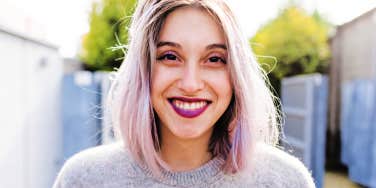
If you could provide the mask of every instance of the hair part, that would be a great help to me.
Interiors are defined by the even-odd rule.
[[[278,142],[278,120],[279,116],[273,102],[279,103],[278,99],[274,97],[269,88],[269,83],[265,73],[258,64],[230,8],[224,0],[140,0],[135,11],[129,31],[129,41],[128,50],[124,60],[117,73],[116,79],[111,86],[109,104],[112,111],[112,122],[119,132],[125,145],[139,164],[146,167],[152,171],[154,175],[160,175],[162,169],[168,169],[168,165],[162,160],[159,154],[160,146],[160,138],[158,118],[152,107],[150,93],[150,86],[151,62],[155,61],[156,51],[156,45],[158,41],[159,33],[167,16],[176,9],[183,7],[191,7],[200,8],[208,12],[218,23],[225,35],[228,54],[228,67],[233,87],[233,95],[229,107],[215,124],[208,149],[214,156],[220,156],[226,160],[222,170],[226,173],[235,173],[243,170],[249,166],[250,156],[256,143],[261,142],[274,145]]]

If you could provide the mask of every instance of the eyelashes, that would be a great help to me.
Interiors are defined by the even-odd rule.
[[[177,56],[174,54],[170,52],[166,53],[162,55],[157,58],[158,61],[168,60],[170,61],[174,61],[178,60]]]
[[[209,57],[208,61],[211,63],[215,63],[220,62],[224,64],[226,64],[227,63],[225,59],[218,56],[214,56],[216,55]]]
[[[171,52],[169,51],[157,57],[157,60],[160,61],[170,61],[168,62],[180,61],[179,57],[173,52]],[[219,54],[215,53],[209,56],[205,62],[212,63],[220,63],[225,64],[227,63],[226,59],[221,56],[223,55],[217,55]]]

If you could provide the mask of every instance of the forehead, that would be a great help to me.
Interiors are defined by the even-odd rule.
[[[159,41],[170,41],[182,43],[221,43],[225,43],[225,37],[222,29],[219,24],[214,17],[202,8],[190,7],[183,7],[175,10],[168,15],[163,25],[159,34]]]

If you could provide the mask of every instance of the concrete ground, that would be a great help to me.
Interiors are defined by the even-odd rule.
[[[341,172],[327,171],[325,175],[324,184],[323,188],[361,188],[363,187],[354,183],[349,180],[347,174],[343,172]]]

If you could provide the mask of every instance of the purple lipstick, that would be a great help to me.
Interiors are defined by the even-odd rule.
[[[175,97],[174,98],[170,98],[169,101],[172,107],[178,115],[179,115],[186,118],[193,118],[198,116],[202,114],[207,108],[210,104],[212,102],[205,99],[195,98]]]

